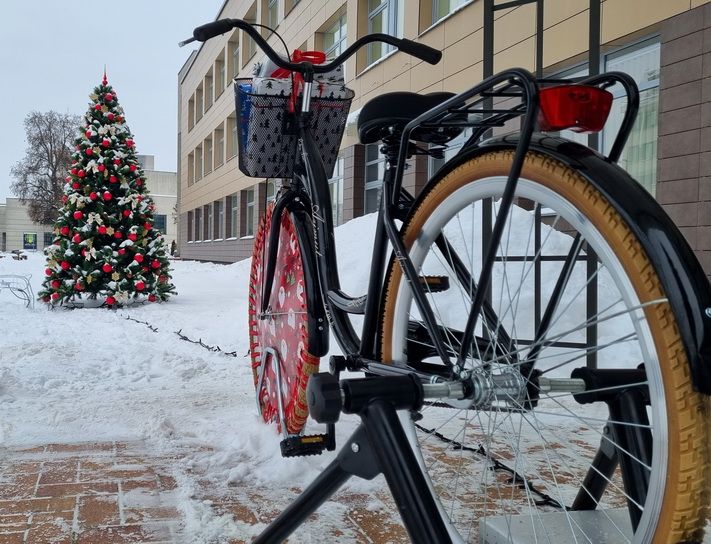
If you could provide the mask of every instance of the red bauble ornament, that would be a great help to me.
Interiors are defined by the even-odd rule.
[[[138,281],[135,285],[136,290],[141,291],[145,288],[145,286],[144,282],[140,281]]]
[[[75,175],[77,174],[77,170],[76,168],[72,168],[70,171],[70,174]]]
[[[93,201],[97,199],[98,197],[97,193],[92,191],[89,195],[89,198]]]
[[[118,115],[117,120],[119,123],[122,122],[123,122],[123,117],[121,116],[119,116]]]
[[[107,119],[110,121],[113,121],[114,119],[114,114],[109,112],[107,115]]]
[[[78,190],[81,186],[78,182],[74,182],[72,185],[72,187],[74,190]]]
[[[128,239],[132,241],[136,241],[137,237],[138,236],[134,233],[130,233],[128,236]]]
[[[105,138],[106,139],[103,139],[101,144],[104,148],[108,148],[110,144],[110,140]]]
[[[67,195],[63,195],[61,198],[62,203],[66,203],[68,200],[68,199]]]
[[[58,280],[53,280],[51,283],[52,288],[55,289],[59,289],[61,286],[61,282]]]
[[[136,199],[138,202],[142,202],[143,198],[142,195],[137,195]]]
[[[107,230],[107,228],[103,225],[102,225],[97,228],[99,229],[97,229],[100,234],[106,234]]]
[[[142,187],[143,181],[144,180],[139,179],[136,180],[136,185],[140,187],[141,185]]]
[[[49,303],[51,299],[50,298],[49,296],[46,296],[42,298],[43,302],[48,303]]]
[[[167,282],[168,277],[164,275],[160,275],[159,278],[159,282],[163,283]]]
[[[81,283],[77,282],[75,285],[75,289],[78,291],[82,291],[83,289],[83,287]]]
[[[125,210],[122,212],[124,217],[129,217],[131,215],[131,211],[129,210]]]
[[[128,147],[132,147],[134,144],[133,140],[129,138],[127,138],[125,142],[125,145]]]
[[[86,138],[89,139],[93,136],[93,133],[89,130],[88,129],[85,133]]]
[[[91,148],[87,148],[85,152],[85,153],[87,156],[91,156],[93,153],[93,149]]]
[[[73,242],[78,244],[79,243],[82,241],[81,237],[79,234],[75,234],[73,237]]]
[[[97,170],[100,172],[104,172],[106,169],[106,167],[102,164],[101,164],[97,166]]]
[[[57,300],[59,297],[59,293],[52,293],[51,298],[53,300]]]
[[[145,266],[143,266],[142,269],[143,272],[148,272],[149,270],[149,268]]]
[[[125,248],[121,248],[118,250],[118,254],[120,255],[124,255],[126,252]]]
[[[60,264],[60,265],[63,270],[67,270],[71,267],[70,263],[66,261],[62,261]]]
[[[159,260],[156,259],[151,262],[151,266],[153,269],[157,269],[160,268],[161,264]]]
[[[74,219],[79,220],[83,218],[83,213],[80,211],[75,211],[73,214]]]
[[[72,180],[71,176],[67,176],[66,178],[65,176],[65,182],[70,182]]]
[[[134,260],[139,263],[143,262],[144,258],[144,257],[142,254],[138,253],[134,255]]]
[[[60,228],[60,233],[64,236],[68,236],[70,232],[70,230],[68,226],[64,226]]]
[[[45,275],[47,276],[51,276],[53,273],[52,269],[48,268],[46,268],[45,271]]]
[[[94,108],[96,111],[100,111],[102,108],[102,107],[100,104],[96,104],[94,107]]]
[[[80,178],[84,178],[86,174],[84,170],[78,170],[77,175]]]
[[[116,299],[114,297],[110,296],[108,298],[107,296],[106,303],[108,305],[113,305],[116,303]]]
[[[105,263],[102,267],[102,269],[105,273],[109,273],[112,272],[113,268],[112,267],[109,263]]]
[[[105,201],[109,201],[112,199],[112,195],[109,191],[105,191],[103,194],[103,198]]]
[[[123,235],[122,234],[120,231],[116,231],[114,234],[114,237],[117,239],[121,239]]]
[[[145,224],[144,222],[144,227],[146,230],[150,230],[152,226],[152,224],[148,222],[146,222]]]
[[[105,101],[109,102],[113,100],[114,97],[113,96],[111,93],[106,93],[104,96]]]
[[[154,302],[158,299],[157,298],[154,294],[150,294],[148,297],[148,301],[150,302]]]
[[[132,172],[135,172],[137,168],[136,165],[132,164],[129,166],[129,170]]]
[[[121,160],[119,159],[114,159],[114,161],[113,161],[115,165],[119,165],[121,164]]]
[[[109,177],[109,181],[112,183],[116,183],[118,181],[116,176],[112,175]]]
[[[86,258],[87,253],[86,249],[82,249],[81,253],[82,257]]]

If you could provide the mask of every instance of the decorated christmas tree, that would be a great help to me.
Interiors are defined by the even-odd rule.
[[[109,308],[135,301],[163,301],[175,292],[169,271],[169,263],[159,230],[154,227],[154,204],[148,196],[144,174],[136,157],[134,141],[115,93],[104,74],[102,82],[90,96],[92,101],[84,118],[85,124],[75,142],[73,161],[64,187],[63,206],[55,223],[53,244],[45,249],[47,260],[46,277],[39,295],[42,300],[53,305],[72,305],[83,297],[102,300]]]

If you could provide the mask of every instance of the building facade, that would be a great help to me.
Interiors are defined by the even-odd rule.
[[[53,225],[45,225],[34,223],[30,218],[27,212],[27,207],[17,198],[7,198],[5,203],[0,205],[0,251],[22,250],[29,251],[40,251],[52,243],[53,237]],[[151,198],[155,202],[154,224],[163,234],[166,249],[169,250],[173,241],[177,239],[177,174],[173,172],[158,171],[154,169],[154,155],[137,155],[138,160],[145,172],[147,189]]]
[[[621,162],[661,202],[676,221],[710,274],[711,270],[711,143],[711,83],[711,7],[706,0],[603,0],[600,15],[600,71],[620,70],[633,74],[641,90],[640,115]],[[215,18],[239,18],[269,26],[281,34],[290,49],[321,50],[333,57],[365,33],[384,32],[418,41],[443,51],[442,61],[434,67],[384,45],[365,48],[345,66],[346,81],[356,94],[331,184],[337,223],[374,211],[385,165],[377,146],[358,143],[355,127],[358,112],[366,101],[382,93],[396,91],[430,92],[441,91],[461,92],[482,80],[484,61],[484,0],[226,0]],[[184,258],[229,262],[249,257],[257,220],[274,193],[279,181],[248,178],[237,169],[237,125],[232,78],[250,77],[253,64],[263,58],[250,38],[238,30],[206,42],[190,58],[179,74],[179,224],[180,252]],[[588,61],[589,0],[543,0],[543,65],[545,75],[585,75]],[[535,69],[536,3],[496,11],[493,51],[494,71],[516,66]],[[416,193],[441,162],[419,156],[406,174],[405,185]],[[603,152],[610,146],[624,110],[624,99],[615,100],[608,127],[598,139]],[[273,35],[267,39],[276,50],[284,49]],[[453,142],[447,154],[456,152],[457,142]]]

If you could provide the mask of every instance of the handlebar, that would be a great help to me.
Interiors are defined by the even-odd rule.
[[[385,34],[372,34],[361,37],[341,54],[329,63],[316,65],[308,62],[293,63],[278,55],[253,25],[246,21],[239,19],[222,19],[194,28],[193,37],[179,43],[181,47],[194,41],[204,42],[214,37],[225,33],[236,27],[247,33],[273,62],[280,68],[304,74],[320,74],[327,73],[343,63],[365,45],[374,42],[383,42],[392,45],[398,49],[430,64],[437,64],[441,59],[442,53],[438,50],[423,44],[406,39],[401,39]]]

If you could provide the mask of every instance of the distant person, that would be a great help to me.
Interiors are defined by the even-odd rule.
[[[174,240],[171,242],[170,251],[171,256],[174,256],[176,252],[177,248],[177,244],[175,240]]]

